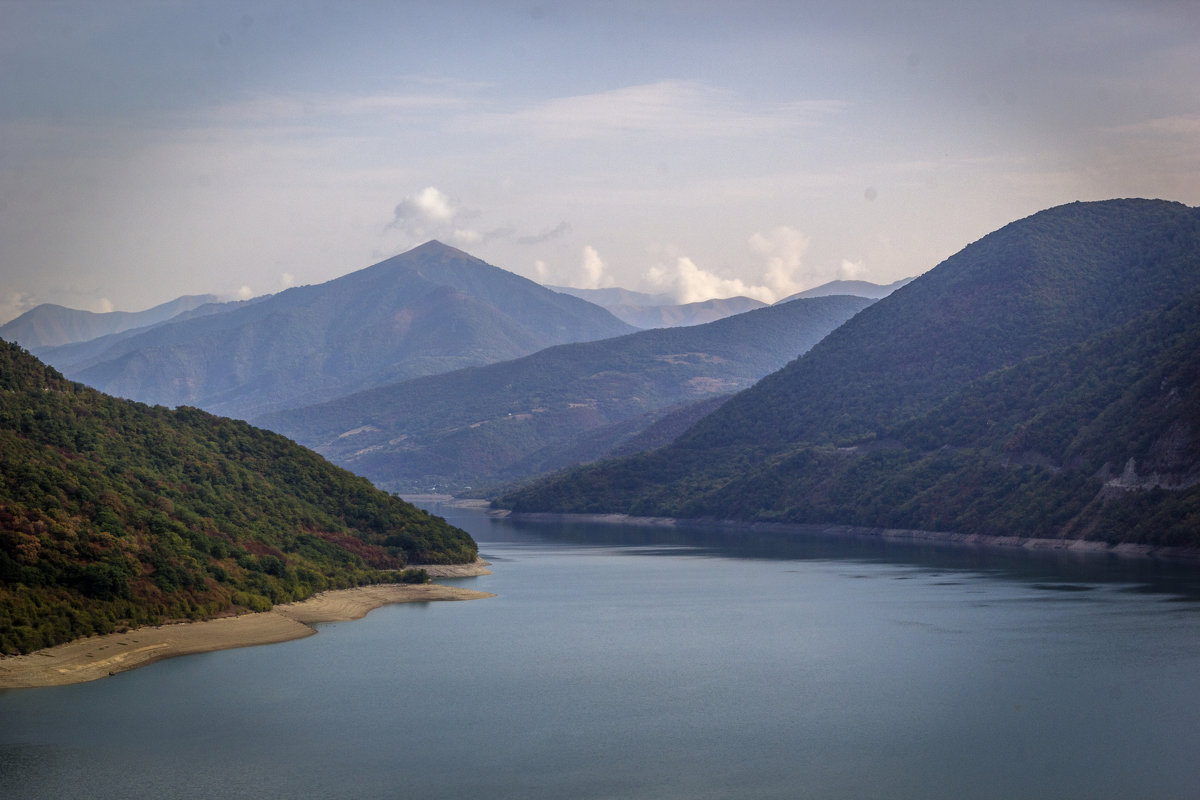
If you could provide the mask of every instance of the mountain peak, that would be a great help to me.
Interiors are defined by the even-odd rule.
[[[409,252],[424,252],[449,251],[466,255],[463,251],[446,244],[436,239],[432,239],[424,243],[413,248]]]

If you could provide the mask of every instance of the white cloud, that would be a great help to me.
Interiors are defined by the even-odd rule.
[[[236,295],[237,299],[242,300],[246,300],[251,299],[254,295],[253,290],[247,285],[243,285],[237,290]]]
[[[458,228],[453,231],[452,236],[456,243],[466,246],[470,246],[480,243],[484,238],[484,234],[476,230],[463,228]]]
[[[673,262],[656,264],[645,275],[645,282],[655,290],[673,294],[679,303],[698,302],[714,298],[745,296],[768,303],[772,303],[804,289],[813,276],[805,268],[804,257],[810,247],[810,238],[805,234],[788,226],[778,226],[764,233],[756,232],[748,238],[749,248],[765,261],[756,279],[731,278],[700,268],[691,258],[671,252],[668,247],[664,252],[674,258]]]
[[[285,272],[280,274],[280,283],[281,289],[286,289],[295,286],[295,275]]]
[[[494,235],[505,235],[506,231],[487,233],[460,224],[462,220],[479,216],[478,212],[467,212],[455,205],[445,193],[433,186],[428,186],[422,190],[405,198],[395,206],[392,222],[387,226],[387,230],[400,230],[413,245],[431,239],[445,240],[462,247],[478,245]]]
[[[452,222],[458,211],[451,206],[448,196],[433,186],[429,186],[424,189],[403,199],[394,209],[394,216],[391,226],[404,228],[416,225],[421,226],[429,226],[446,225]]]
[[[749,238],[749,245],[753,251],[766,258],[766,266],[763,278],[765,285],[772,290],[777,300],[801,290],[804,286],[797,276],[803,265],[803,258],[810,245],[809,237],[797,230],[788,226],[778,226],[765,234],[756,232]]]
[[[19,316],[38,304],[37,300],[32,294],[15,291],[0,292],[0,324],[6,323]]]
[[[94,302],[89,310],[98,313],[111,313],[114,309],[114,304],[107,297],[101,297]]]
[[[776,298],[773,291],[764,286],[751,286],[739,279],[724,278],[711,272],[699,268],[689,257],[679,257],[672,266],[655,265],[645,274],[646,281],[657,291],[672,293],[680,304],[704,301],[713,298],[725,298],[737,296],[746,296],[772,303]]]
[[[587,244],[583,249],[581,266],[583,285],[578,287],[592,289],[610,287],[615,285],[606,265],[595,248]]]
[[[594,247],[587,245],[582,248],[579,265],[573,269],[552,267],[543,259],[534,260],[533,267],[534,280],[542,284],[564,286],[583,289],[612,288],[616,283],[607,264]]]
[[[860,261],[851,261],[847,259],[843,259],[838,272],[838,279],[845,280],[859,280],[865,273],[865,265]]]

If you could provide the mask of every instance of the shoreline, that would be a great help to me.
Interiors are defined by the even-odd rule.
[[[437,584],[379,584],[323,592],[303,601],[278,605],[270,610],[198,621],[137,628],[126,632],[87,637],[23,655],[0,657],[0,690],[59,686],[87,682],[173,657],[289,641],[317,634],[314,624],[355,620],[384,605],[400,603],[473,600],[494,597],[491,593]],[[491,574],[482,558],[469,565],[424,565],[432,577],[464,577]]]
[[[995,548],[1086,555],[1102,555],[1134,559],[1157,559],[1179,562],[1200,562],[1200,548],[1173,547],[1130,543],[1112,544],[1091,540],[1049,539],[940,532],[911,529],[874,528],[835,524],[810,523],[754,522],[711,519],[684,519],[668,517],[639,517],[621,513],[601,514],[581,514],[542,512],[513,512],[493,508],[488,513],[497,516],[509,516],[518,520],[558,522],[583,522],[652,527],[706,527],[727,530],[742,530],[760,533],[858,537],[893,542],[981,548]]]

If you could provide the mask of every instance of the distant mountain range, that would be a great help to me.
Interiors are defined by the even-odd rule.
[[[438,242],[430,242],[408,252],[324,284],[299,287],[217,314],[182,320],[87,347],[41,351],[42,356],[72,378],[114,395],[167,406],[192,405],[244,419],[282,408],[318,402],[390,382],[519,357],[556,344],[612,337],[635,330],[598,306],[553,291]]]
[[[767,305],[763,302],[746,297],[718,298],[684,304],[675,303],[670,295],[643,293],[620,288],[584,289],[550,286],[554,291],[572,295],[604,307],[625,322],[643,329],[694,325],[710,322]],[[839,295],[881,299],[912,280],[908,278],[885,285],[856,280],[837,280],[792,295],[777,302],[784,303],[792,300]]]
[[[1041,212],[990,234],[854,317],[803,356],[722,405],[663,449],[575,470],[507,495],[498,504],[517,510],[615,512],[649,515],[849,524],[992,535],[1059,537],[1200,547],[1200,365],[1195,293],[1200,292],[1200,210],[1151,199],[1071,204]]]
[[[52,304],[40,304],[0,327],[0,338],[20,344],[27,349],[34,350],[85,341],[165,321],[203,305],[219,302],[219,298],[212,294],[185,296],[140,312],[115,312],[100,313],[74,309]]]
[[[546,287],[554,291],[574,296],[603,307],[614,306],[637,306],[641,307],[677,305],[673,296],[666,294],[652,294],[615,287],[609,288],[585,289],[550,285]]]
[[[719,298],[684,304],[675,303],[670,295],[643,293],[620,288],[585,289],[551,286],[554,291],[575,296],[604,307],[620,319],[636,327],[645,329],[694,325],[710,322],[767,305],[760,301],[745,297]]]
[[[882,285],[860,280],[836,280],[792,295],[779,302],[785,302],[795,299],[802,299],[834,295],[850,295],[875,299],[882,299],[913,280],[915,278],[905,278],[886,285]]]
[[[207,618],[230,611],[261,610],[326,589],[404,579],[399,570],[413,563],[460,563],[474,560],[477,547],[466,533],[390,495],[278,435],[191,408],[167,410],[113,398],[66,380],[16,345],[0,341],[0,654],[26,652],[94,633],[170,620]]]
[[[646,329],[652,328],[677,327],[703,324],[764,307],[768,304],[743,296],[723,299],[715,299],[685,304],[657,306],[619,305],[605,305],[607,309],[616,316],[634,326]]]
[[[611,339],[553,347],[519,359],[407,381],[305,408],[263,416],[255,421],[313,447],[327,457],[393,491],[463,488],[509,481],[599,457],[629,442],[664,417],[681,413],[684,405],[738,391],[796,357],[873,301],[854,297],[827,297],[762,308],[702,325],[644,331]]]

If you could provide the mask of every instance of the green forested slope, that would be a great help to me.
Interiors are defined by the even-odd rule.
[[[1194,293],[1200,286],[1200,212],[1180,205],[1153,201],[1113,201],[1060,207],[1016,223],[982,240],[848,322],[805,356],[730,401],[664,449],[556,477],[501,499],[500,504],[521,510],[620,511],[638,514],[838,523],[1022,536],[1059,536],[1200,546],[1200,522],[1196,515],[1197,436],[1200,420],[1195,379],[1200,325]]]
[[[602,456],[680,405],[742,389],[798,356],[873,301],[855,297],[831,296],[761,308],[702,325],[656,329],[597,341],[559,345],[519,359],[401,382],[315,406],[267,415],[255,421],[292,438],[385,487],[404,491],[433,486],[452,489],[514,480]]]
[[[171,410],[116,399],[68,381],[17,346],[0,341],[0,652],[27,651],[95,632],[175,618],[205,618],[236,607],[262,609],[325,589],[397,579],[399,570],[411,563],[466,562],[475,559],[476,547],[468,535],[390,495],[278,435],[190,408]]]

